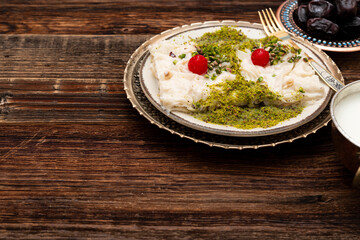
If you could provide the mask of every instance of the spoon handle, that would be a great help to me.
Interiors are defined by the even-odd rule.
[[[331,74],[319,64],[312,59],[309,59],[309,64],[315,71],[322,80],[330,87],[336,92],[340,90],[340,89],[344,87],[344,84],[341,82]]]

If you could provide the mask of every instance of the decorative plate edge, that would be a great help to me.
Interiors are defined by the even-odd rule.
[[[150,41],[171,31],[184,28],[194,26],[192,25],[183,25],[183,26],[170,29],[162,32],[152,37],[139,46],[135,51],[130,57],[125,68],[123,80],[124,84],[124,89],[127,95],[127,99],[131,102],[133,108],[137,110],[141,116],[145,117],[151,124],[155,125],[161,129],[166,130],[172,134],[194,141],[196,143],[201,143],[207,145],[211,147],[217,147],[225,149],[234,149],[238,150],[249,149],[257,149],[267,147],[274,147],[281,144],[287,143],[291,143],[296,140],[304,138],[313,133],[315,133],[320,129],[328,125],[331,119],[330,115],[325,118],[321,123],[310,132],[306,133],[290,139],[267,144],[253,145],[234,145],[218,143],[207,141],[200,140],[180,133],[164,126],[153,120],[152,117],[145,111],[143,112],[139,109],[142,109],[134,98],[135,97],[132,88],[128,86],[130,84],[127,78],[131,68],[134,68],[134,66],[131,67],[131,62],[138,57],[139,53]],[[335,66],[337,73],[341,76],[340,81],[344,83],[344,79],[339,68],[331,58],[316,45],[302,38],[290,33],[290,35],[298,40],[306,42],[319,50],[322,55]],[[262,25],[258,23],[252,23],[245,21],[222,20],[224,21],[217,21],[192,23],[198,25],[211,24],[234,23],[244,24],[258,27],[262,27]]]

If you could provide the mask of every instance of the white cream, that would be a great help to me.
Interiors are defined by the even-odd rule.
[[[195,74],[189,71],[188,66],[188,62],[192,56],[191,55],[196,49],[193,43],[185,42],[183,38],[182,41],[168,40],[164,40],[148,47],[151,55],[151,68],[154,75],[158,81],[160,102],[163,107],[170,111],[174,110],[187,112],[194,110],[192,103],[207,98],[209,91],[209,85],[215,84],[227,80],[234,80],[236,76],[228,72],[223,72],[213,81],[201,75]],[[241,61],[241,71],[246,80],[256,81],[260,77],[264,78],[262,84],[266,84],[272,91],[281,95],[283,99],[278,105],[290,105],[300,102],[305,106],[313,105],[317,101],[323,99],[326,93],[327,87],[319,78],[311,67],[305,62],[302,59],[295,63],[282,62],[276,65],[263,67],[254,65],[251,60],[251,51],[237,51],[237,55]],[[183,59],[178,58],[181,54],[186,54]],[[286,55],[284,59],[289,58]]]
[[[283,105],[293,104],[301,100],[303,105],[306,106],[311,105],[313,102],[323,98],[326,92],[326,87],[315,73],[315,71],[305,62],[301,59],[295,63],[288,63],[287,61],[271,66],[269,64],[265,67],[255,65],[252,63],[250,51],[237,51],[238,58],[242,60],[241,64],[242,70],[241,72],[246,80],[257,81],[258,77],[263,77],[263,84],[267,85],[271,91],[278,93],[283,96],[282,101]],[[299,92],[300,87],[304,92]],[[288,56],[284,56],[284,60],[288,58]],[[299,94],[304,97],[299,98]]]
[[[360,146],[360,92],[358,93],[354,93],[347,96],[343,99],[335,106],[334,113],[336,117],[336,120],[341,129],[352,139],[357,146]]]
[[[193,111],[193,103],[207,97],[209,89],[209,85],[228,80],[235,80],[235,75],[228,72],[224,72],[217,77],[214,81],[210,80],[202,75],[195,74],[189,71],[188,66],[188,62],[192,56],[190,55],[196,51],[195,46],[190,43],[184,43],[180,44],[172,40],[166,40],[150,46],[149,46],[152,62],[151,68],[154,75],[158,80],[159,90],[159,94],[161,105],[165,107],[169,111],[173,110],[182,111]],[[182,60],[178,57],[183,54],[187,55]]]

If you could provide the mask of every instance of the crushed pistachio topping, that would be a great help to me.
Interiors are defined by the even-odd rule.
[[[194,53],[191,55],[202,54],[208,61],[208,71],[215,71],[215,76],[213,75],[210,77],[213,79],[223,71],[229,71],[231,68],[231,71],[238,71],[240,68],[240,61],[236,55],[237,46],[247,38],[242,32],[228,26],[224,26],[219,30],[215,32],[209,32],[194,40],[196,44],[196,54]],[[230,63],[230,66],[224,63]]]
[[[277,37],[271,36],[273,37],[265,38],[261,41],[264,47],[264,49],[268,51],[270,56],[270,65],[275,65],[286,61],[290,63],[296,62],[301,59],[300,52],[301,54],[301,49],[297,49],[291,46],[285,45],[280,43],[280,39],[276,38]],[[285,56],[289,54],[290,53],[293,55],[287,59],[285,59]]]
[[[236,52],[239,50],[248,50],[252,51],[261,47],[270,52],[270,64],[274,65],[285,61],[284,56],[291,52],[293,57],[287,60],[293,62],[297,61],[302,57],[298,56],[301,53],[296,49],[286,45],[280,44],[281,40],[273,36],[260,39],[249,39],[239,30],[225,26],[214,32],[209,32],[196,39],[191,40],[195,42],[196,48],[196,52],[191,55],[201,54],[208,59],[208,73],[204,76],[214,81],[221,72],[226,71],[230,72],[236,75],[235,80],[229,80],[209,86],[210,91],[207,98],[193,103],[195,110],[194,117],[206,122],[231,126],[243,129],[266,128],[274,126],[281,122],[299,115],[302,111],[303,107],[298,105],[282,107],[279,107],[277,103],[281,101],[282,96],[277,93],[272,92],[263,81],[263,77],[259,77],[255,82],[245,80],[241,73],[241,61],[237,56]]]
[[[180,60],[181,59],[184,59],[186,56],[185,52],[184,54],[179,55]]]

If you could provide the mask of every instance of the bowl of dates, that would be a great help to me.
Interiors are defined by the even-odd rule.
[[[320,48],[328,51],[347,52],[360,51],[360,0],[287,0],[279,7],[276,14],[279,21],[285,29],[287,31],[303,38],[311,42]]]

